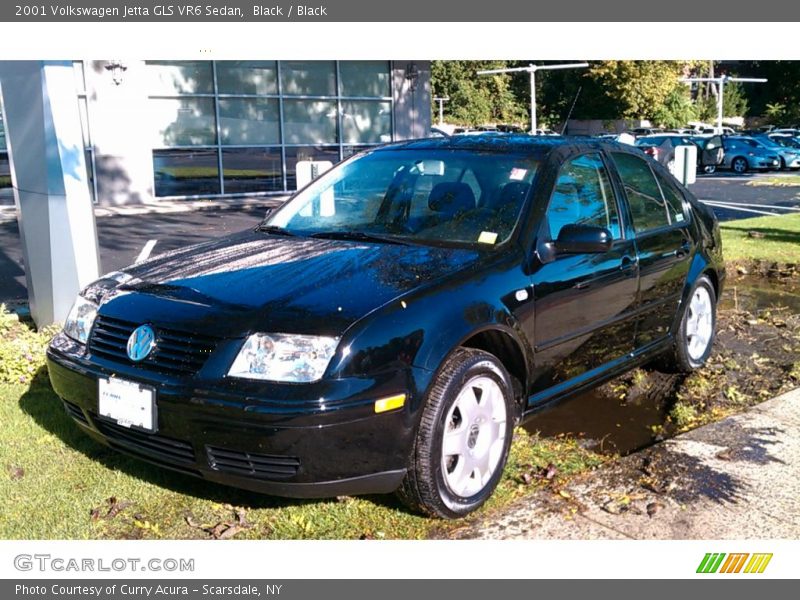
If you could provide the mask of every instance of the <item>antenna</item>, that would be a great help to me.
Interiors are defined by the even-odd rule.
[[[589,66],[587,62],[581,63],[571,63],[547,65],[536,65],[530,64],[526,67],[522,67],[499,69],[494,69],[477,71],[477,75],[487,75],[518,72],[528,72],[530,75],[530,95],[531,117],[531,134],[535,135],[537,127],[537,111],[536,102],[535,73],[540,70],[556,70],[578,68],[585,68]]]

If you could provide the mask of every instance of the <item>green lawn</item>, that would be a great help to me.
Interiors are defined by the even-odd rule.
[[[723,240],[723,250],[726,261],[736,262],[750,260],[800,264],[800,212],[791,215],[767,216],[720,223]],[[749,232],[757,232],[764,237],[751,237]]]

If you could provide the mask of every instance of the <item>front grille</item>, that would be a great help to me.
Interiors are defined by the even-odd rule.
[[[109,441],[114,446],[168,464],[178,464],[195,465],[195,455],[193,447],[190,443],[154,434],[150,434],[122,426],[106,418],[94,415],[93,420],[97,428]]]
[[[145,369],[176,375],[194,374],[201,368],[218,342],[215,338],[153,326],[156,335],[156,346],[147,358],[139,362],[134,362],[129,359],[127,353],[127,343],[131,333],[141,324],[104,316],[98,316],[93,328],[89,345],[89,349],[92,355],[136,366]]]
[[[67,414],[75,420],[84,425],[88,425],[87,419],[82,409],[76,405],[66,401],[62,401]]]
[[[255,454],[209,446],[206,446],[209,465],[216,470],[242,476],[268,480],[279,480],[291,478],[296,475],[300,466],[300,459],[293,457]]]

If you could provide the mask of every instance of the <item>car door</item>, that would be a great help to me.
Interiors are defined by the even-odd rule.
[[[657,170],[653,169],[645,159],[626,152],[613,152],[612,156],[622,183],[631,217],[639,263],[638,318],[635,339],[635,349],[643,349],[664,339],[669,333],[675,319],[694,249],[689,229],[690,212],[686,210],[684,198],[673,182]]]
[[[534,325],[532,334],[535,353],[531,403],[555,398],[602,373],[633,349],[632,315],[637,293],[637,265],[634,244],[626,235],[620,215],[619,202],[604,159],[600,152],[591,152],[574,157],[564,163],[559,170],[537,238],[537,252],[542,262],[532,275],[534,287]],[[611,248],[603,252],[581,253],[560,253],[553,248],[562,227],[571,224],[599,226],[608,229],[614,239]]]

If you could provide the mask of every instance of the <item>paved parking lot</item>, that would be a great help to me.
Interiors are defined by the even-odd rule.
[[[98,216],[97,223],[102,272],[117,270],[132,263],[149,240],[157,240],[153,254],[163,252],[255,226],[262,218],[265,210],[263,206],[249,206],[178,213]],[[735,175],[722,173],[714,176],[700,176],[691,188],[698,198],[728,205],[724,207],[715,204],[714,211],[724,220],[753,217],[763,213],[785,213],[787,208],[800,207],[800,185],[788,186],[760,185],[770,178],[787,176],[778,173]],[[25,279],[21,248],[16,221],[12,219],[0,220],[0,302],[13,303],[25,302],[26,294]]]

